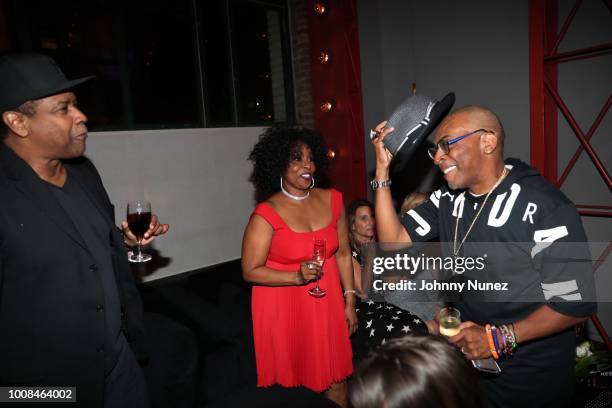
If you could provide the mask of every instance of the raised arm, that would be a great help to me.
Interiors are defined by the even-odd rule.
[[[279,271],[265,266],[273,235],[273,229],[260,215],[253,215],[250,220],[246,228],[243,239],[242,248],[242,271],[244,280],[253,284],[269,286],[285,286],[302,285],[314,279],[321,274],[321,269],[317,264],[305,262],[300,265],[299,269],[294,272]]]
[[[388,243],[411,243],[412,241],[407,231],[400,223],[393,204],[390,187],[380,187],[375,190],[375,211],[377,234],[379,242]],[[377,125],[374,130],[375,135],[372,139],[372,144],[374,148],[376,157],[376,165],[375,178],[379,181],[389,180],[389,168],[392,156],[383,143],[385,136],[393,131],[393,128],[384,128],[387,122],[385,121]]]

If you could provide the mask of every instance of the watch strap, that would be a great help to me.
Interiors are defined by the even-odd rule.
[[[390,179],[384,180],[380,180],[372,179],[370,183],[373,190],[375,190],[379,188],[388,187],[392,184],[392,181]]]

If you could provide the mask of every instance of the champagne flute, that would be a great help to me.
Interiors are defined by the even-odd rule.
[[[313,249],[312,261],[318,265],[322,268],[325,261],[326,255],[326,241],[321,239],[315,239]],[[319,279],[317,276],[316,282],[316,286],[308,291],[309,294],[314,297],[322,297],[326,295],[326,290],[319,288]]]
[[[447,337],[452,337],[460,332],[460,323],[461,325],[460,311],[452,307],[446,307],[441,309],[439,313],[439,330],[441,335]]]
[[[129,228],[136,237],[138,245],[136,254],[132,250],[128,254],[128,261],[136,263],[141,263],[146,262],[152,259],[152,256],[148,254],[143,254],[141,248],[141,243],[144,237],[145,232],[148,230],[151,220],[151,204],[146,201],[133,201],[128,203],[127,210],[127,220]]]
[[[460,311],[451,307],[446,307],[440,310],[439,315],[440,334],[445,337],[448,338],[458,334],[461,331],[459,326],[461,322]],[[488,358],[484,359],[472,360],[472,365],[478,370],[491,373],[499,373],[501,370],[493,358]],[[461,349],[462,353],[466,354],[462,347]]]

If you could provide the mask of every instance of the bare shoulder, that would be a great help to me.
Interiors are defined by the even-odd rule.
[[[281,198],[280,193],[276,193],[263,202],[271,207],[275,210],[278,211],[281,207],[282,209],[282,202]]]
[[[332,190],[330,189],[316,188],[310,189],[312,197],[318,199],[316,200],[322,201],[327,203],[331,202],[331,198]]]
[[[258,235],[267,232],[272,232],[273,228],[268,219],[264,216],[255,212],[250,218],[246,228],[246,233],[254,233]]]

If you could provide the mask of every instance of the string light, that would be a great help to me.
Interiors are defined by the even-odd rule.
[[[314,6],[314,10],[317,14],[322,15],[326,12],[326,8],[324,3],[320,2],[316,2]]]
[[[325,113],[331,112],[335,107],[335,104],[333,100],[332,99],[328,99],[321,102],[320,106],[320,110]]]
[[[325,64],[329,62],[330,56],[326,51],[321,51],[319,55],[319,60],[321,64]]]

